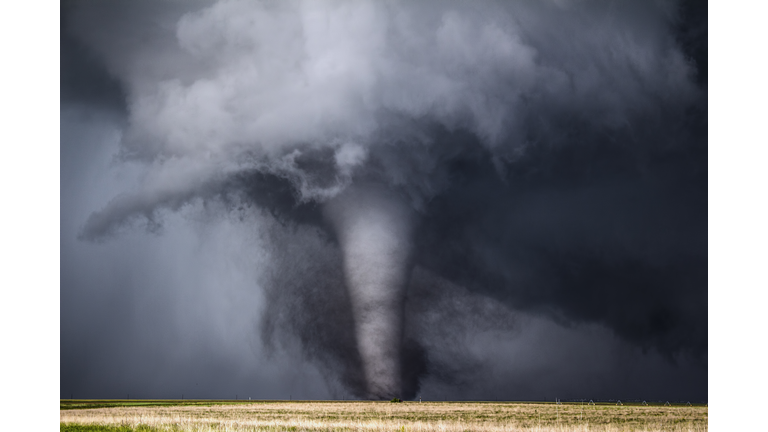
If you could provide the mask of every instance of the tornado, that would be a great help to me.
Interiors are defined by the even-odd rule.
[[[458,319],[455,298],[443,286],[492,300],[515,311],[602,325],[629,342],[666,350],[680,346],[706,353],[706,294],[707,250],[707,13],[689,1],[612,1],[608,9],[596,1],[295,1],[211,0],[201,1],[69,1],[62,1],[61,65],[62,169],[70,178],[62,188],[62,227],[82,228],[77,238],[98,243],[141,227],[160,234],[164,221],[194,220],[195,230],[220,218],[235,231],[242,224],[253,228],[253,288],[265,293],[251,310],[267,350],[283,350],[318,367],[332,395],[341,385],[348,394],[371,398],[412,397],[423,382],[428,392],[475,381],[455,375],[477,363],[452,355],[456,332],[476,334],[475,318],[486,307],[466,308],[468,321]],[[62,240],[62,254],[80,257],[82,266],[62,270],[62,283],[76,283],[99,251]],[[668,291],[682,301],[662,304],[655,300]],[[507,329],[507,318],[485,318]],[[105,151],[114,155],[114,162],[104,166]],[[104,175],[94,182],[80,171]],[[581,301],[602,298],[601,307]],[[169,239],[169,247],[186,244]]]
[[[412,214],[405,201],[394,193],[380,186],[368,185],[352,187],[327,203],[323,211],[334,229],[343,252],[343,265],[345,280],[352,308],[357,346],[362,363],[368,397],[375,399],[387,399],[400,396],[402,388],[402,368],[401,361],[405,291],[408,277],[411,247]]]

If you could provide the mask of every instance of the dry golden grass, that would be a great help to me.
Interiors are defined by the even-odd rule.
[[[594,431],[614,432],[627,431],[706,431],[708,427],[708,407],[613,406],[561,405],[525,403],[445,403],[333,402],[255,402],[244,404],[202,406],[137,407],[104,408],[60,411],[60,424],[147,426],[160,431],[349,431],[452,432],[475,431],[499,432],[506,431],[577,431],[581,432]]]

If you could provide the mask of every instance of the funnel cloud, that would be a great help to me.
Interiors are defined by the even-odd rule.
[[[707,400],[707,9],[694,2],[500,1],[459,2],[427,1],[78,1],[62,3],[61,57],[62,175],[62,393],[105,398],[136,382],[153,398],[180,393],[205,397],[260,391],[263,398],[299,397],[533,399],[578,397]],[[133,350],[149,350],[154,358],[107,379],[110,370],[83,363],[82,352],[108,363]],[[561,373],[561,359],[572,359]]]
[[[345,280],[348,287],[355,322],[357,346],[362,359],[368,394],[376,398],[389,398],[401,395],[401,346],[403,335],[403,312],[410,254],[411,228],[409,209],[394,197],[387,196],[387,192],[371,187],[356,187],[345,192],[328,203],[326,213],[331,220],[343,251]]]

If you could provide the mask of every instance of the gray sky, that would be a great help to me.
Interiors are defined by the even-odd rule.
[[[250,3],[74,2],[62,8],[61,77],[61,397],[172,397],[335,398],[359,396],[361,367],[344,269],[343,244],[322,209],[344,191],[371,182],[393,191],[414,213],[404,308],[403,379],[410,392],[428,398],[511,399],[578,398],[707,400],[707,14],[688,3],[661,5],[551,2],[480,3],[474,8],[444,3],[344,3],[335,8],[323,3]]]

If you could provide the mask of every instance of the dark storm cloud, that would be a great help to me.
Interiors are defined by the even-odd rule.
[[[113,155],[118,151],[120,119],[77,106],[62,106],[61,209],[61,396],[114,398],[135,397],[201,398],[218,397],[288,398],[292,393],[294,397],[325,398],[330,396],[319,374],[293,356],[277,353],[267,362],[256,323],[264,304],[255,269],[266,265],[263,250],[259,247],[260,225],[251,218],[246,225],[235,218],[222,217],[221,211],[197,205],[181,209],[182,218],[177,214],[164,214],[162,235],[115,236],[111,240],[94,244],[78,240],[77,234],[92,210],[141,179],[141,170],[126,164],[114,164]]]
[[[125,94],[118,80],[108,73],[98,55],[75,36],[72,30],[70,16],[76,3],[71,2],[61,2],[60,43],[60,98],[62,103],[73,102],[82,102],[120,111],[125,111]]]
[[[421,251],[416,254],[425,266],[464,285],[473,286],[518,309],[538,311],[571,320],[597,321],[608,325],[620,335],[646,347],[654,347],[670,354],[687,347],[701,353],[706,351],[707,320],[706,293],[707,242],[706,147],[702,141],[658,154],[650,153],[646,162],[638,162],[630,149],[618,149],[610,143],[594,145],[598,138],[580,147],[589,154],[575,154],[571,149],[534,149],[511,167],[503,180],[493,174],[492,162],[483,157],[458,159],[453,187],[431,202],[418,237]],[[626,144],[632,145],[631,137],[623,136]]]
[[[118,162],[143,167],[128,190],[115,190],[91,206],[75,226],[83,239],[117,241],[112,234],[140,220],[156,231],[171,212],[199,209],[213,218],[232,218],[263,233],[256,242],[267,257],[255,265],[254,285],[264,292],[262,313],[239,311],[256,322],[266,346],[300,354],[318,366],[331,393],[370,396],[370,360],[360,356],[361,334],[355,334],[354,271],[345,257],[348,214],[361,200],[344,201],[345,191],[376,183],[389,192],[370,192],[383,215],[407,205],[415,215],[406,232],[410,258],[400,271],[405,272],[402,349],[397,350],[401,371],[390,370],[407,398],[428,390],[452,395],[540,397],[532,383],[510,372],[500,373],[530,394],[501,391],[487,378],[472,372],[485,362],[473,353],[492,350],[493,343],[468,349],[474,336],[498,332],[504,337],[525,338],[518,316],[530,318],[552,340],[535,342],[534,351],[576,336],[597,352],[644,350],[648,366],[637,367],[642,377],[625,377],[626,388],[654,394],[669,392],[706,398],[707,303],[706,9],[692,3],[601,2],[423,3],[248,3],[84,2],[65,10],[62,29],[62,106],[73,101],[104,109],[125,106],[125,119],[118,122]],[[616,390],[607,383],[623,373],[613,364],[589,391]],[[694,370],[685,380],[671,383],[671,359]],[[343,217],[327,216],[333,206],[342,208]],[[574,333],[552,330],[552,319]],[[78,368],[62,358],[62,371]],[[174,328],[174,323],[161,321],[157,327]],[[354,235],[371,235],[370,226]],[[574,377],[569,389],[585,380]],[[114,295],[131,296],[119,288]]]

